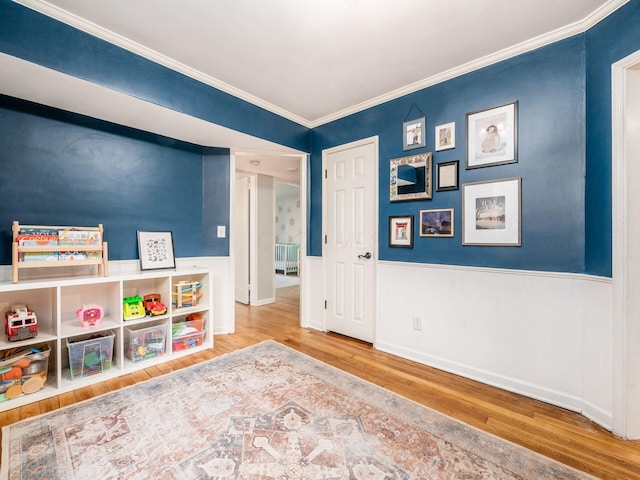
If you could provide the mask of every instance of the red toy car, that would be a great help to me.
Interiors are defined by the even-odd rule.
[[[36,337],[38,333],[37,330],[37,317],[35,313],[27,308],[24,304],[15,304],[17,305],[12,305],[11,310],[6,312],[5,317],[6,317],[5,328],[8,340],[9,342],[24,340]]]
[[[167,311],[167,307],[161,302],[161,298],[160,294],[153,293],[144,296],[144,307],[147,315],[152,316],[164,315]]]

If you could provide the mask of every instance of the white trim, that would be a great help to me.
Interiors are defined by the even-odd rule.
[[[415,268],[452,270],[473,272],[494,273],[533,277],[533,276],[553,278],[584,280],[609,284],[613,281],[608,277],[603,277],[591,275],[574,273],[530,270],[505,269],[501,268],[468,266],[464,265],[436,264],[404,262],[385,260],[379,260],[378,264],[394,266],[403,266]]]
[[[630,0],[609,0],[585,18],[581,20],[508,48],[499,51],[430,77],[365,101],[353,106],[314,120],[306,119],[253,95],[141,45],[96,24],[84,19],[42,0],[14,0],[15,2],[143,57],[264,109],[308,128],[313,128],[381,104],[386,102],[482,68],[586,31],[597,23],[628,2]]]
[[[623,437],[627,437],[626,400],[627,384],[626,380],[627,368],[627,300],[628,296],[627,285],[628,268],[625,261],[628,245],[627,218],[627,198],[628,194],[627,175],[627,161],[625,149],[626,70],[636,64],[640,63],[640,50],[612,65],[612,251],[613,309],[612,313],[613,329],[613,394],[613,432]]]

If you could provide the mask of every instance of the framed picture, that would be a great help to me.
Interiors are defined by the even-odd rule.
[[[389,247],[398,247],[413,248],[413,227],[414,215],[408,216],[389,216]]]
[[[176,268],[172,236],[172,231],[137,231],[139,256],[141,266],[141,270],[146,270]]]
[[[432,198],[432,152],[398,158],[390,160],[390,200],[391,202]]]
[[[462,189],[462,197],[463,215],[462,219],[463,237],[463,245],[521,246],[521,177],[503,179],[463,184]]]
[[[408,150],[423,147],[425,146],[425,116],[417,119],[404,122],[403,125],[403,150]]]
[[[455,148],[455,121],[447,124],[436,126],[435,131],[435,150],[438,151],[444,150],[451,149]]]
[[[454,237],[454,208],[448,209],[424,210],[420,210],[420,237]]]
[[[467,158],[466,169],[513,163],[517,163],[517,101],[485,110],[466,114],[467,132]]]
[[[459,190],[459,162],[457,159],[456,161],[444,162],[437,164],[437,186],[436,191],[442,191]]]

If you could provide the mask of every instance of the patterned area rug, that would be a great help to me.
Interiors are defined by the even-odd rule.
[[[3,428],[2,479],[231,479],[321,480],[326,479],[390,480],[409,479],[582,479],[593,478],[518,446],[468,426],[277,343],[269,341],[194,366]]]

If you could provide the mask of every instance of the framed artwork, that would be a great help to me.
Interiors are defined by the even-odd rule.
[[[435,150],[438,151],[444,150],[451,149],[455,148],[455,121],[447,124],[436,126],[435,131]]]
[[[391,202],[432,198],[432,152],[428,153],[413,155],[390,160],[390,200]]]
[[[420,237],[454,237],[454,208],[448,209],[422,210],[420,212]]]
[[[425,146],[425,125],[426,121],[424,117],[412,120],[403,123],[403,150],[408,150],[423,147]]]
[[[141,270],[166,269],[176,267],[174,253],[172,235],[172,231],[137,231],[139,256],[141,266]]]
[[[486,181],[463,184],[462,189],[462,199],[463,215],[462,219],[463,237],[463,245],[521,246],[521,177],[514,177],[500,180]]]
[[[459,160],[454,160],[456,161],[444,162],[437,164],[437,186],[436,191],[442,191],[459,190]]]
[[[480,111],[466,114],[467,132],[467,159],[466,168],[469,169],[513,163],[517,163],[517,101]]]
[[[408,216],[389,216],[389,247],[396,247],[413,248],[413,224],[414,218],[413,214]]]

